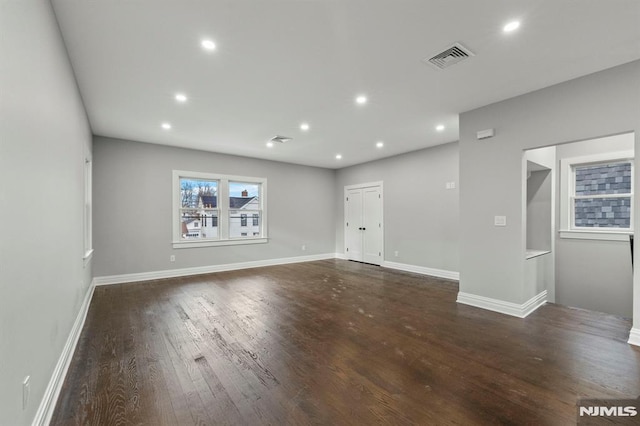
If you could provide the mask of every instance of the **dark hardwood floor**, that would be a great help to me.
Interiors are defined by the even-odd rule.
[[[97,287],[84,328],[51,423],[55,425],[223,425],[284,425],[457,424],[461,425],[490,424],[575,425],[578,398],[636,398],[640,393],[640,349],[626,344],[630,322],[613,316],[548,304],[523,320],[455,303],[458,283],[346,261],[330,260],[147,282]]]

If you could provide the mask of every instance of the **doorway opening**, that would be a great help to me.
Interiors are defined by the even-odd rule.
[[[535,290],[547,289],[549,301],[564,305],[602,312],[628,318],[633,317],[633,272],[631,243],[634,231],[634,155],[635,133],[625,133],[525,151],[525,160],[523,210],[526,227],[526,268],[527,280]],[[548,164],[542,161],[542,153],[552,159]]]

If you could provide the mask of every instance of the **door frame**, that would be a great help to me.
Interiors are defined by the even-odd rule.
[[[382,237],[381,250],[381,260],[380,267],[385,261],[385,232],[384,209],[384,196],[383,181],[374,181],[365,183],[346,185],[344,186],[343,197],[343,252],[346,259],[348,259],[346,250],[347,242],[347,223],[346,218],[347,206],[346,208],[348,190],[359,189],[378,187],[380,191],[381,199],[381,233]]]

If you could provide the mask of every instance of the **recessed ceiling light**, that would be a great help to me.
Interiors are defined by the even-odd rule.
[[[440,124],[436,126],[436,130],[439,132],[442,132],[445,128],[445,126],[441,124]]]
[[[360,105],[366,104],[367,102],[367,97],[363,95],[360,95],[356,97],[355,102]]]
[[[376,147],[378,148],[382,148],[384,145],[385,144],[381,141],[379,141],[376,143]]]
[[[211,51],[215,50],[216,46],[216,45],[213,41],[208,39],[205,39],[201,41],[201,46],[206,50]]]
[[[300,129],[303,131],[308,131],[310,127],[308,123],[301,123],[300,125]]]
[[[510,22],[503,27],[503,31],[506,32],[511,32],[519,28],[520,24],[520,22],[518,21],[514,21]]]
[[[165,122],[161,124],[161,127],[166,130],[170,130],[172,127],[170,123],[166,122]]]
[[[177,101],[183,103],[187,101],[187,99],[186,95],[182,94],[183,93],[179,93],[175,95],[176,102]]]
[[[266,146],[270,148],[272,148],[274,145],[274,143],[270,141],[266,143]]]
[[[338,154],[334,157],[339,160],[342,159],[342,155],[340,154]]]

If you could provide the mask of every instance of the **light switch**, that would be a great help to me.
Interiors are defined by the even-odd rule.
[[[494,219],[494,225],[497,226],[506,226],[506,216],[495,216]]]

